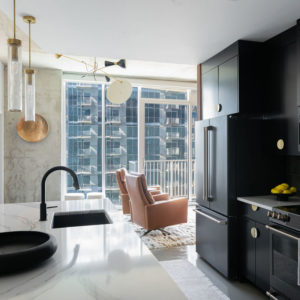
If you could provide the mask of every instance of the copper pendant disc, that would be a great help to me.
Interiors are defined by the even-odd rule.
[[[26,121],[25,122],[24,117],[19,120],[17,124],[17,131],[19,136],[24,140],[32,143],[39,142],[46,138],[46,137],[48,133],[48,123],[41,115],[37,114],[35,116],[35,121]]]

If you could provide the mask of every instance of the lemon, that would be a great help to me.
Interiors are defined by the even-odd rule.
[[[288,190],[285,190],[281,193],[284,194],[291,194],[292,192],[291,191],[287,189]]]
[[[280,191],[277,189],[273,188],[272,190],[271,188],[271,193],[274,194],[280,194]]]
[[[296,193],[297,191],[296,187],[290,187],[290,189],[288,189],[292,192],[290,193]]]
[[[281,186],[287,188],[285,189],[289,188],[289,185],[287,183],[284,183],[280,184]]]

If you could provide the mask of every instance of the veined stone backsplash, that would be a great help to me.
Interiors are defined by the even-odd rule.
[[[29,143],[22,140],[17,133],[16,126],[19,119],[24,116],[24,108],[22,113],[10,112],[7,111],[7,83],[5,79],[5,87],[4,132],[4,199],[5,203],[25,202],[40,201],[41,179],[46,170],[54,166],[61,164],[61,97],[62,75],[61,70],[41,69],[36,69],[36,113],[40,114],[47,120],[49,128],[48,136],[42,141],[38,143]],[[47,181],[46,192],[46,197],[47,201],[54,200],[60,200],[61,186],[61,180],[60,171],[50,175]]]
[[[287,180],[289,184],[296,187],[298,191],[298,195],[300,195],[300,156],[288,156],[286,160],[286,164],[287,168],[286,172],[287,176]]]

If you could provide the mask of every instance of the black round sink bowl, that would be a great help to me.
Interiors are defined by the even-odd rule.
[[[0,274],[5,274],[34,267],[50,257],[54,254],[57,249],[57,245],[55,237],[49,234],[43,232],[33,231],[14,231],[10,232],[6,232],[0,233]]]

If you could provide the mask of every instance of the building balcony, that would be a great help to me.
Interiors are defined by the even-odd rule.
[[[192,160],[192,166],[191,175],[192,175],[190,179],[191,183],[189,185],[189,170],[188,168],[189,164],[188,160],[149,160],[144,162],[144,173],[146,177],[148,186],[153,185],[158,185],[161,187],[162,191],[168,193],[172,197],[185,196],[190,195],[194,195],[195,191],[194,182],[195,160]],[[129,161],[129,172],[138,172],[138,165],[137,161]]]

